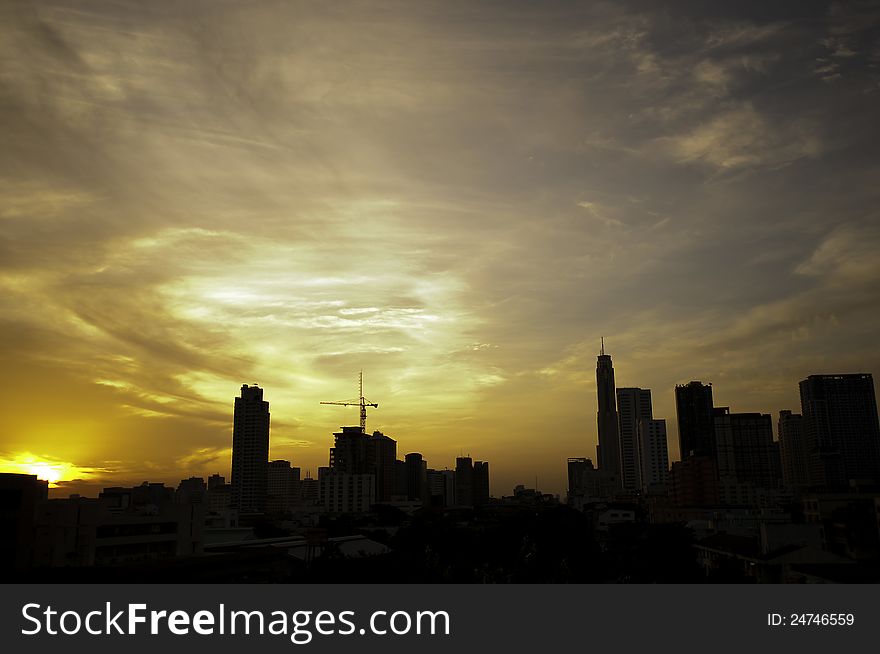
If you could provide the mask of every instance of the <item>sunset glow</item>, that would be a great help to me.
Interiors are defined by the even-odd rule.
[[[0,20],[3,146],[0,152],[0,362],[7,378],[0,399],[2,469],[36,473],[64,492],[229,472],[233,399],[242,384],[259,383],[271,408],[271,458],[289,459],[304,472],[326,465],[334,430],[358,423],[357,409],[319,404],[356,396],[359,370],[373,408],[367,425],[398,440],[398,453],[421,452],[433,468],[451,467],[460,453],[491,462],[494,495],[536,480],[545,492],[564,492],[566,456],[596,456],[595,364],[601,336],[614,360],[618,385],[652,388],[655,416],[669,420],[669,458],[678,459],[673,387],[696,378],[713,383],[718,405],[770,413],[799,408],[798,381],[813,373],[880,372],[876,311],[880,303],[880,159],[873,135],[880,110],[880,56],[859,15],[828,10],[795,19],[763,4],[751,14],[736,3],[688,5],[686,18],[653,3],[355,2],[345,11],[315,3],[121,3],[96,0],[74,5],[40,1],[18,5]]]

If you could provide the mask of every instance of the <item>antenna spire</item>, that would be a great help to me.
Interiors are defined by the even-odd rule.
[[[605,354],[604,349],[604,337],[600,337],[600,355],[604,355]]]

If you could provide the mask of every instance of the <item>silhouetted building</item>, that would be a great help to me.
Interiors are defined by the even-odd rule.
[[[375,502],[375,478],[374,474],[337,472],[326,468],[321,468],[319,479],[325,510],[330,513],[364,513],[369,511]]]
[[[720,500],[718,481],[717,464],[714,456],[702,455],[692,455],[685,459],[673,463],[670,472],[670,494],[673,501],[677,506],[685,507],[714,506],[718,505]]]
[[[208,477],[207,482],[207,489],[209,493],[216,488],[222,487],[226,485],[226,482],[224,477],[218,473],[216,473]]]
[[[801,491],[809,486],[808,463],[803,427],[803,416],[784,409],[780,414],[778,423],[779,445],[783,482],[786,487],[795,491]]]
[[[367,459],[368,469],[373,471],[376,477],[376,501],[381,503],[390,501],[395,492],[395,465],[397,450],[397,442],[379,431],[374,431],[367,444]]]
[[[400,500],[407,497],[407,467],[405,462],[397,459],[394,464],[394,490],[393,495],[395,499]]]
[[[653,419],[647,420],[640,420],[638,430],[640,472],[641,490],[646,493],[655,492],[665,492],[668,483],[669,469],[667,432],[665,419]]]
[[[41,502],[36,520],[34,565],[49,567],[87,566],[104,566],[188,556],[202,553],[204,543],[205,503],[175,501],[173,492],[161,484],[145,484],[138,487],[128,488],[116,487],[104,489],[98,499],[75,498]]]
[[[872,374],[842,374],[838,375],[812,375],[800,382],[800,391],[809,483],[812,487],[833,489],[847,487],[850,480],[877,483],[880,479],[880,427]]]
[[[334,447],[330,449],[330,468],[319,468],[319,475],[322,503],[326,511],[333,513],[356,513],[367,512],[376,501],[376,481],[375,466],[371,465],[370,438],[359,426],[342,427],[342,431],[334,434]]]
[[[473,503],[475,507],[485,506],[489,503],[490,495],[489,462],[475,461],[473,469],[473,484],[474,494]]]
[[[413,501],[420,501],[424,504],[428,504],[427,481],[427,463],[420,453],[409,453],[405,455],[405,461],[407,481],[407,499]]]
[[[300,468],[292,467],[290,462],[285,460],[275,460],[268,463],[268,480],[267,511],[275,513],[287,512],[292,510],[300,502]]]
[[[639,425],[641,421],[649,421],[653,419],[652,410],[651,394],[650,390],[638,388],[621,388],[616,390],[618,419],[619,453],[621,484],[623,488],[629,491],[636,491],[642,489],[640,450],[639,449]]]
[[[243,513],[261,513],[265,511],[267,492],[267,468],[269,449],[270,416],[268,402],[263,400],[263,390],[257,386],[242,385],[240,397],[235,398],[234,413],[231,484],[234,508]]]
[[[431,506],[442,508],[455,506],[456,502],[455,497],[455,473],[451,470],[439,470],[427,469],[427,476],[428,492]]]
[[[619,483],[615,475],[607,471],[596,469],[591,459],[579,457],[567,459],[568,485],[568,494],[567,501],[570,506],[579,510],[583,510],[584,506],[596,502],[610,500],[614,495]]]
[[[777,446],[773,439],[772,420],[770,414],[750,413],[731,413],[727,407],[714,409],[714,431],[716,443],[718,474],[722,486],[728,480],[750,485],[757,489],[772,489],[780,487],[781,478]]]
[[[685,385],[678,385],[675,389],[676,407],[678,423],[680,452],[681,459],[684,460],[693,455],[707,455],[714,458],[716,452],[715,448],[712,385],[703,385],[700,381],[692,381]]]
[[[319,480],[312,478],[309,472],[301,483],[301,504],[304,506],[313,506],[321,503],[321,497]]]
[[[619,481],[621,473],[618,418],[616,405],[614,371],[611,356],[604,353],[604,341],[597,359],[596,371],[598,408],[597,419],[598,431],[597,460],[599,469],[612,473]]]
[[[0,569],[25,569],[33,564],[34,537],[35,521],[40,503],[48,499],[48,481],[38,479],[35,475],[0,473],[0,532]]]
[[[367,446],[371,438],[363,432],[359,426],[342,427],[342,431],[334,434],[334,447],[330,449],[330,467],[333,471],[354,474],[365,474],[371,471],[368,465]]]
[[[178,502],[187,503],[207,503],[207,487],[204,478],[198,477],[190,477],[179,482],[175,495]]]
[[[470,507],[474,506],[474,486],[473,463],[471,457],[459,457],[456,459],[455,482],[455,490],[456,502],[457,506]]]

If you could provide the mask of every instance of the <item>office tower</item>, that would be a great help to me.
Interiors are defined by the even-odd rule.
[[[619,455],[621,484],[624,489],[631,491],[641,490],[643,486],[641,475],[641,463],[639,453],[639,424],[643,421],[653,420],[651,394],[650,390],[638,388],[621,388],[616,390],[618,419]]]
[[[619,478],[621,470],[619,455],[618,417],[616,407],[614,372],[611,356],[605,354],[603,339],[597,362],[596,374],[597,382],[598,410],[597,416],[598,434],[597,457],[599,469],[610,472]]]
[[[653,418],[648,420],[640,420],[638,430],[639,459],[641,488],[642,492],[663,491],[668,483],[669,468],[666,420]]]
[[[374,474],[350,473],[338,473],[322,467],[319,471],[319,480],[325,511],[332,513],[364,513],[369,511],[375,502],[375,478]]]
[[[357,426],[342,427],[342,431],[334,434],[334,447],[330,449],[330,467],[335,473],[364,474],[369,472],[367,462],[367,447],[370,437],[365,434],[358,425]]]
[[[698,381],[692,381],[685,385],[678,385],[675,389],[676,407],[679,433],[680,455],[682,460],[694,455],[705,455],[711,457],[715,456],[713,405],[712,384],[705,385]]]
[[[421,501],[426,504],[428,500],[427,487],[427,464],[420,453],[410,453],[405,455],[407,498],[412,501]]]
[[[703,455],[692,455],[687,458],[673,463],[670,472],[670,496],[676,506],[683,507],[700,507],[717,506],[720,501],[720,496],[717,467],[714,457]]]
[[[443,508],[455,506],[455,473],[451,470],[437,470],[427,469],[428,494],[431,506]]]
[[[291,466],[291,462],[284,460],[275,460],[268,463],[267,496],[267,511],[279,513],[290,511],[300,502],[300,468]]]
[[[773,438],[772,421],[770,414],[750,413],[731,413],[727,407],[714,408],[714,430],[716,445],[716,458],[719,478],[723,485],[727,481],[745,484],[757,489],[773,489],[779,486],[781,479],[778,456]]]
[[[618,484],[616,476],[609,472],[596,469],[591,459],[579,457],[567,459],[568,484],[568,496],[567,501],[570,506],[582,510],[585,504],[600,501],[607,501],[614,493]]]
[[[837,375],[812,375],[799,383],[803,418],[804,440],[808,462],[808,478],[811,487],[844,488],[853,480],[880,483],[880,428],[872,374],[841,374]]]
[[[489,503],[490,493],[489,466],[489,462],[475,461],[473,468],[473,503],[475,507],[485,506]]]
[[[803,429],[803,415],[795,414],[788,410],[782,410],[778,422],[779,445],[782,473],[784,485],[788,488],[797,491],[809,487],[808,464]]]
[[[218,473],[215,473],[208,477],[207,484],[207,488],[208,492],[212,491],[216,488],[222,487],[226,485],[226,481],[224,477]]]
[[[177,501],[183,503],[202,503],[207,501],[207,487],[204,479],[200,477],[189,477],[191,478],[181,480],[175,494]]]
[[[263,390],[257,386],[242,385],[241,396],[235,398],[234,413],[231,481],[234,507],[241,513],[264,513],[267,491],[267,465],[268,461],[270,420],[269,403],[263,400]]]
[[[466,507],[472,507],[474,503],[474,484],[473,463],[471,457],[459,457],[456,459],[455,482],[456,505]]]
[[[36,520],[39,513],[38,507],[48,500],[48,481],[39,479],[34,475],[7,473],[0,473],[0,523],[3,527],[0,531],[0,570],[26,569],[33,565],[38,535]],[[69,542],[77,538],[68,538]]]
[[[405,462],[397,459],[394,464],[394,490],[393,494],[396,499],[407,499],[407,467]]]
[[[376,479],[375,468],[370,465],[370,436],[364,433],[360,426],[349,426],[334,434],[334,447],[330,448],[330,467],[319,469],[319,479],[321,490],[321,495],[325,510],[332,513],[352,513],[369,511],[371,506],[376,502]]]
[[[301,501],[304,506],[313,506],[319,504],[321,501],[320,480],[312,478],[310,472],[307,472],[306,476],[301,483]]]
[[[367,464],[368,470],[373,471],[376,476],[376,502],[389,502],[394,494],[395,478],[395,465],[397,449],[396,441],[378,431],[374,431],[367,443]]]

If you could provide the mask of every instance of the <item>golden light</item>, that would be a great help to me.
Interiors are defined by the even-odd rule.
[[[49,482],[50,487],[58,487],[58,482],[85,478],[93,474],[91,469],[81,468],[72,463],[56,460],[50,457],[37,456],[27,452],[19,452],[6,457],[0,458],[0,472],[35,475],[39,478]]]

